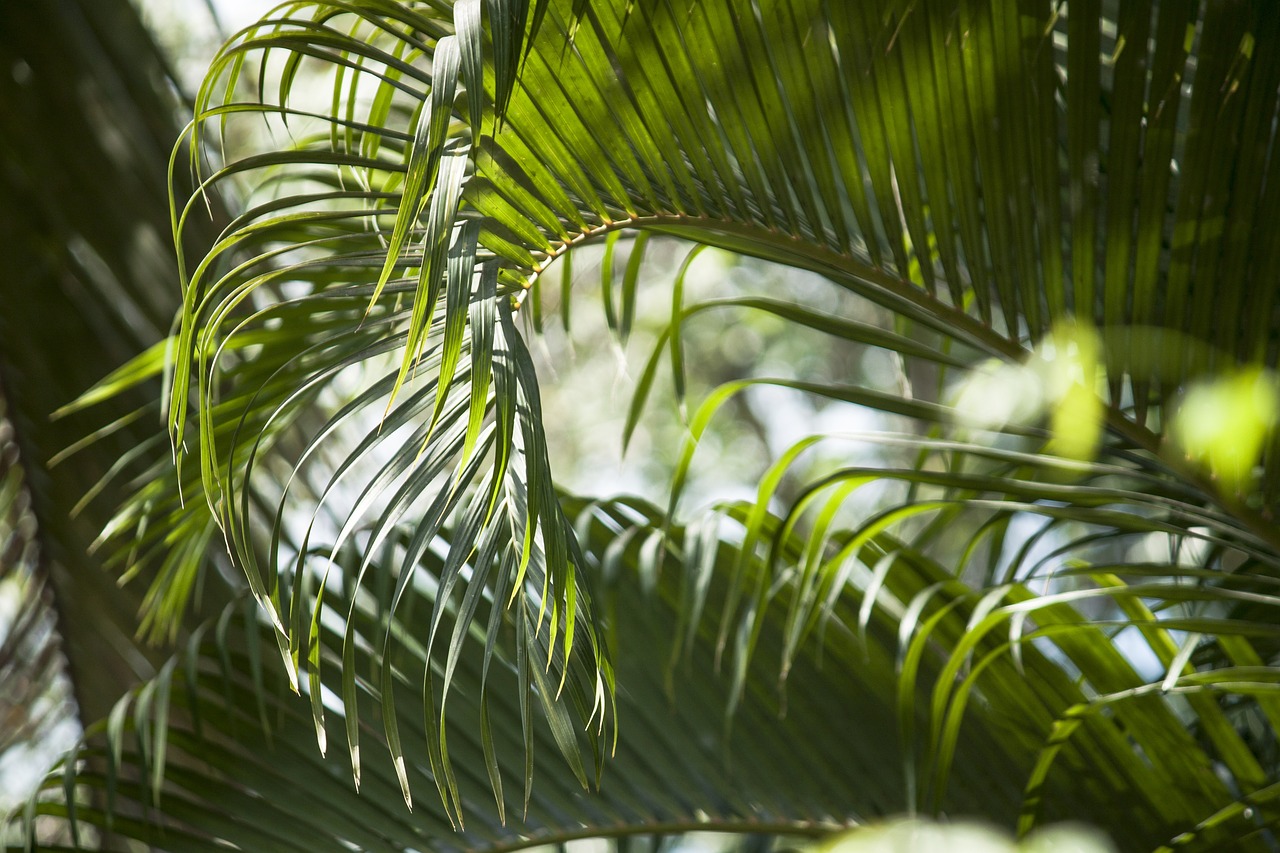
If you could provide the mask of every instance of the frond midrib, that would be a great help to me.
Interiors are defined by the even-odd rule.
[[[558,258],[577,247],[603,241],[609,234],[624,230],[641,229],[683,238],[766,260],[782,263],[820,275],[849,290],[877,302],[890,310],[911,307],[931,318],[933,329],[988,355],[1008,360],[1021,360],[1030,352],[1026,348],[961,310],[910,282],[895,277],[849,253],[842,253],[800,236],[733,219],[680,213],[661,213],[619,218],[581,232],[568,240],[552,243],[553,248],[534,268],[529,278],[529,287]],[[755,253],[725,236],[759,245],[762,249]]]

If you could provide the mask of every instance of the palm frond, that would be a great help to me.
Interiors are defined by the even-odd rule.
[[[1256,47],[1280,22],[1268,6],[1250,3],[1136,5],[954,2],[630,3],[289,3],[224,48],[199,96],[191,150],[200,191],[174,205],[178,243],[218,191],[246,192],[245,209],[185,272],[187,287],[172,350],[167,416],[189,501],[158,479],[123,511],[131,529],[181,531],[191,556],[219,530],[267,618],[291,685],[317,678],[312,652],[326,631],[342,636],[338,689],[358,779],[362,677],[376,677],[383,733],[408,798],[411,765],[430,768],[448,814],[468,803],[435,714],[463,690],[448,668],[472,630],[529,676],[523,696],[565,693],[584,718],[614,708],[613,667],[593,564],[553,485],[536,374],[513,316],[555,260],[626,230],[680,237],[812,271],[894,313],[894,332],[820,316],[765,293],[735,304],[922,363],[946,380],[984,359],[1069,362],[1063,320],[1099,329],[1102,368],[1067,384],[1083,391],[1092,460],[1043,453],[1056,425],[1042,419],[972,436],[946,395],[911,400],[858,386],[784,377],[739,379],[697,403],[668,514],[653,518],[644,584],[661,586],[658,555],[679,547],[678,496],[697,441],[726,399],[760,382],[907,416],[927,435],[888,439],[916,448],[917,464],[885,469],[837,468],[802,482],[801,501],[774,513],[773,492],[814,437],[780,457],[752,503],[718,508],[702,523],[709,557],[690,559],[675,622],[689,646],[711,643],[729,674],[729,708],[746,704],[768,636],[790,682],[812,635],[855,625],[874,661],[867,705],[895,696],[905,798],[891,807],[945,808],[971,765],[961,728],[1027,720],[993,757],[1016,783],[973,808],[1028,824],[1074,802],[1073,786],[1051,787],[1055,772],[1096,774],[1078,795],[1133,820],[1112,830],[1145,843],[1266,830],[1274,769],[1262,766],[1219,697],[1244,697],[1272,743],[1268,619],[1277,561],[1274,446],[1227,488],[1170,441],[1170,425],[1193,380],[1240,365],[1275,366],[1273,287],[1261,285],[1274,244],[1276,59]],[[903,482],[908,498],[871,519],[847,520],[842,504],[863,482]],[[681,389],[682,326],[714,305],[683,306],[677,281],[672,320],[645,376],[668,351]],[[438,559],[433,617],[400,631],[429,559]],[[429,699],[418,709],[396,693],[400,656],[415,655]],[[715,607],[694,567],[719,565],[721,525],[737,525]],[[326,624],[332,560],[352,547],[361,553],[341,574],[350,603]],[[1145,677],[1110,634],[1133,629],[1166,671]],[[561,705],[546,704],[556,747],[572,761],[580,746]],[[189,582],[156,586],[156,611],[171,620],[184,609]],[[623,335],[637,275],[626,269],[609,322]],[[368,638],[358,603],[375,589],[389,623]],[[1044,519],[1012,558],[999,546],[1018,519]],[[478,614],[507,600],[520,627],[512,639]],[[1129,552],[1151,542],[1172,542],[1165,559],[1133,559]],[[253,68],[261,82],[256,100],[241,101],[236,82]],[[465,600],[450,635],[440,609],[455,590]],[[266,123],[268,138],[236,148],[246,124]],[[927,713],[912,701],[924,677],[934,683]],[[428,717],[410,742],[403,706]],[[384,559],[408,519],[414,532]]]
[[[1168,692],[1118,689],[1134,676],[1122,653],[1088,639],[1107,628],[1012,582],[993,595],[947,595],[959,580],[911,546],[880,534],[867,543],[890,567],[874,589],[863,569],[837,590],[821,636],[790,656],[785,685],[776,678],[794,608],[807,597],[804,577],[779,568],[803,557],[804,538],[778,531],[774,562],[738,559],[740,511],[727,507],[718,524],[663,530],[662,513],[638,501],[604,502],[566,501],[584,546],[584,567],[606,578],[600,602],[618,667],[620,733],[593,757],[579,727],[589,711],[590,693],[575,693],[563,708],[536,660],[551,650],[534,635],[512,655],[468,625],[469,613],[495,631],[522,633],[535,618],[535,607],[507,610],[503,596],[449,593],[438,583],[415,583],[394,616],[388,600],[344,583],[326,587],[311,659],[325,674],[305,686],[321,724],[355,706],[364,736],[374,740],[389,693],[403,710],[405,772],[415,787],[444,786],[450,806],[429,799],[408,812],[389,806],[401,784],[390,754],[367,756],[357,795],[341,753],[318,754],[306,700],[293,696],[283,671],[269,662],[270,633],[250,599],[202,630],[157,680],[131,696],[49,782],[50,787],[97,791],[107,810],[42,802],[33,813],[57,817],[83,838],[96,826],[165,849],[213,849],[223,843],[275,843],[307,849],[415,849],[424,844],[509,849],[579,838],[697,830],[808,835],[908,809],[929,775],[912,780],[913,766],[942,772],[952,784],[931,788],[935,807],[1011,823],[1020,810],[1043,810],[1046,818],[1095,815],[1124,847],[1170,841],[1239,797],[1208,771],[1218,746],[1196,745],[1176,713],[1179,696],[1206,680],[1190,674]],[[714,620],[686,621],[691,606],[719,612],[742,584],[754,587],[766,586],[754,631],[771,653],[746,661],[734,651],[721,666]],[[410,641],[398,648],[390,682],[380,678],[379,644],[387,618],[405,636],[422,636],[440,612],[447,631],[472,633],[457,654],[442,655]],[[583,766],[571,773],[542,774],[533,786],[527,749],[565,751]],[[1212,683],[1232,692],[1264,691],[1267,680],[1241,669]],[[356,704],[339,702],[343,658],[358,671]],[[457,772],[443,775],[432,751],[437,726],[448,733],[445,749]],[[423,555],[423,575],[440,579],[449,558],[439,551]],[[1004,625],[1022,612],[1038,627],[1014,637]],[[1251,821],[1238,812],[1213,832],[1237,832]],[[1163,632],[1149,613],[1120,620]],[[1116,596],[1136,603],[1152,593],[1136,586]],[[355,625],[355,653],[342,625],[352,611]],[[736,713],[727,715],[734,688],[744,688]],[[346,549],[335,565],[361,559],[357,549]],[[1062,665],[1062,653],[1080,668],[1073,678]],[[933,711],[915,698],[933,691]],[[1028,760],[1047,745],[1033,775]],[[440,678],[455,683],[444,699]],[[583,774],[599,791],[580,788]]]

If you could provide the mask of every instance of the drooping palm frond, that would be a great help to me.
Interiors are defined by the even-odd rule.
[[[702,524],[712,542],[727,517],[740,527],[717,623],[693,582],[675,611],[678,633],[713,632],[734,704],[760,686],[755,664],[776,635],[784,674],[841,611],[896,668],[867,692],[901,742],[906,805],[942,809],[959,788],[961,732],[985,711],[1032,722],[1009,755],[1023,823],[1068,811],[1072,793],[1051,787],[1055,771],[1102,776],[1089,802],[1125,804],[1095,817],[1145,844],[1268,832],[1276,771],[1258,758],[1275,739],[1269,618],[1277,561],[1273,449],[1226,489],[1171,445],[1169,425],[1190,382],[1241,364],[1273,366],[1274,289],[1263,282],[1274,240],[1276,63],[1265,45],[1280,17],[1258,4],[843,3],[379,3],[291,2],[223,50],[199,99],[194,138],[232,140],[175,216],[182,235],[220,187],[249,188],[246,208],[189,274],[174,352],[169,413],[189,502],[158,478],[125,512],[137,530],[178,531],[193,512],[206,543],[218,527],[266,614],[286,668],[300,682],[325,623],[321,580],[330,564],[309,542],[362,551],[346,584],[390,591],[393,622],[420,582],[419,562],[448,541],[435,583],[477,602],[510,599],[564,690],[612,713],[612,677],[592,574],[552,483],[534,370],[512,316],[557,257],[627,229],[682,237],[810,270],[894,312],[894,332],[823,316],[765,293],[737,306],[890,352],[950,378],[986,357],[1018,365],[1068,317],[1098,329],[1104,347],[1063,393],[1083,396],[1084,461],[1043,452],[1047,438],[1071,439],[1065,420],[965,436],[948,397],[906,399],[850,384],[758,378],[723,387],[693,410],[691,436],[705,432],[723,401],[755,382],[898,413],[921,424],[916,464],[896,469],[831,468],[801,484],[802,500],[775,513],[772,490],[812,440],[781,456],[753,504],[714,511]],[[372,640],[383,695],[381,727],[395,761],[425,753],[447,807],[460,807],[434,725],[410,745],[394,690],[397,657],[422,644],[411,683],[433,685],[431,655],[459,655],[468,630],[504,640],[464,611],[460,632],[432,619],[411,634],[384,627]],[[862,482],[887,478],[906,484],[907,500],[850,529],[843,503]],[[358,611],[346,611],[339,695],[349,722],[359,717]],[[1152,678],[1112,643],[1111,632],[1139,634],[1164,670]],[[679,371],[682,325],[705,308],[676,304],[665,345]],[[266,122],[271,139],[245,152],[233,147],[245,124]],[[162,612],[181,614],[187,593],[182,584],[155,587]],[[257,100],[240,102],[235,81],[254,66],[263,80]],[[379,558],[404,519],[416,526],[405,553]],[[198,548],[175,552],[175,573],[195,582]],[[921,674],[935,673],[927,711],[915,702]],[[348,751],[359,777],[358,728],[349,728]],[[1030,518],[1044,519],[1030,537],[1009,531]],[[785,605],[774,598],[776,584],[795,584]],[[1052,358],[1072,366],[1062,336]],[[1013,820],[1002,804],[972,807]],[[1155,541],[1165,554],[1132,556]]]
[[[172,625],[202,569],[202,548],[171,549],[173,528],[191,527],[208,543],[216,523],[275,627],[278,647],[294,681],[306,647],[306,625],[315,623],[307,544],[314,530],[342,547],[366,517],[375,519],[355,581],[392,570],[384,564],[370,571],[371,558],[402,516],[412,516],[420,527],[395,581],[397,603],[410,581],[416,561],[441,529],[459,525],[466,533],[446,567],[445,586],[469,581],[458,574],[482,530],[513,554],[512,602],[537,601],[536,625],[561,644],[548,659],[555,683],[587,691],[602,716],[611,714],[611,675],[590,618],[589,590],[570,555],[575,545],[547,472],[532,362],[507,308],[497,301],[499,264],[490,259],[477,271],[477,227],[452,228],[471,143],[444,140],[458,80],[478,91],[479,8],[458,8],[456,36],[450,14],[387,6],[387,16],[340,4],[301,24],[270,20],[225,49],[201,95],[193,141],[233,123],[240,113],[264,114],[242,105],[209,106],[215,92],[234,93],[246,57],[298,47],[314,34],[324,44],[343,45],[332,92],[358,99],[373,79],[372,110],[417,125],[412,135],[389,129],[384,139],[366,122],[341,120],[319,136],[298,126],[314,115],[306,110],[267,108],[288,135],[305,134],[301,148],[338,145],[351,154],[321,155],[337,172],[312,171],[294,151],[228,161],[207,182],[213,190],[245,170],[265,187],[191,274],[173,360],[171,425],[180,464],[192,436],[197,464],[180,465],[180,478],[198,506],[156,479],[118,520],[130,534],[123,561],[138,560],[136,538],[154,546],[181,582],[154,586],[158,629]],[[378,227],[384,207],[404,190],[411,206],[436,220],[418,285],[397,274],[398,253],[409,232],[407,211],[385,235]],[[288,96],[304,51],[293,53],[280,70],[281,92]],[[174,213],[180,235],[202,206],[200,193]],[[392,751],[399,751],[395,706],[387,704],[385,724]],[[432,324],[430,306],[442,296],[450,319]],[[354,728],[347,744],[357,780],[361,774]],[[490,22],[525,15],[493,5]],[[389,54],[376,45],[376,33],[397,37]],[[435,49],[434,79],[418,65]],[[297,177],[315,192],[290,198]],[[590,672],[578,672],[574,663],[583,654],[594,661]],[[319,228],[313,240],[297,228],[305,220]],[[293,561],[277,546],[300,541]],[[270,529],[269,544],[252,533],[258,523]],[[105,387],[132,382],[128,373],[109,379]],[[192,398],[197,407],[189,435],[187,411]],[[387,633],[386,651],[400,641]],[[293,213],[314,202],[322,209]],[[524,31],[512,31],[518,49]],[[368,79],[369,62],[381,69]]]

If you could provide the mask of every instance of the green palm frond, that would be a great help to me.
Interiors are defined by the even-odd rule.
[[[1263,3],[833,2],[389,2],[287,2],[221,51],[197,100],[189,157],[175,156],[173,174],[195,173],[199,191],[173,205],[179,245],[220,194],[240,200],[242,212],[183,266],[184,302],[167,353],[152,352],[149,371],[166,370],[168,427],[180,475],[150,478],[123,510],[108,542],[124,569],[161,564],[150,607],[157,634],[173,631],[219,537],[246,579],[293,688],[347,723],[347,758],[362,781],[361,743],[382,740],[406,800],[418,773],[433,778],[448,816],[477,801],[458,773],[498,765],[529,784],[530,729],[467,765],[440,722],[451,702],[469,701],[472,741],[512,694],[544,696],[554,747],[572,762],[607,752],[614,718],[652,721],[627,685],[677,679],[682,666],[631,676],[622,638],[644,590],[655,591],[667,620],[639,637],[677,637],[673,653],[710,656],[698,685],[720,667],[729,731],[772,732],[748,710],[781,674],[788,704],[818,700],[796,682],[820,651],[824,686],[868,715],[859,766],[881,774],[876,791],[834,778],[846,808],[822,813],[840,822],[902,809],[977,811],[1011,824],[1084,813],[1132,844],[1266,843],[1275,778],[1274,617],[1279,541],[1270,522],[1280,480],[1273,429],[1231,478],[1191,458],[1173,428],[1199,380],[1273,365],[1274,130],[1280,63],[1269,51],[1280,17]],[[646,241],[661,235],[796,266],[893,313],[892,330],[825,314],[776,292],[685,305],[677,275],[671,319],[642,374],[626,430],[642,419],[664,358],[690,429],[666,512],[610,522],[610,540],[560,496],[549,464],[537,376],[516,318],[538,313],[547,270],[585,244],[602,243],[607,324],[628,336]],[[796,461],[828,437],[809,437],[773,460],[755,499],[694,514],[691,547],[677,511],[695,449],[726,401],[759,385],[903,416],[916,432],[876,438],[907,461],[806,472]],[[890,353],[938,384],[913,396],[804,377],[747,376],[686,401],[684,329],[715,311],[763,311],[791,326]],[[993,369],[988,358],[1045,386],[1045,405],[1019,423],[972,425],[960,390]],[[525,690],[467,681],[457,670],[479,647],[527,676]],[[870,517],[854,517],[849,498],[871,481],[900,483],[906,497]],[[622,232],[640,233],[625,270],[612,260]],[[1141,672],[1133,645],[1149,650],[1160,672]],[[692,799],[663,818],[684,826]],[[780,508],[779,482],[801,497]],[[105,386],[129,385],[137,365]]]
[[[382,697],[394,689],[407,731],[404,754],[414,789],[441,785],[449,806],[429,798],[410,813],[387,802],[399,789],[398,772],[384,751],[364,759],[359,796],[352,789],[344,756],[317,754],[306,701],[291,695],[285,676],[263,654],[270,639],[249,608],[233,608],[152,685],[132,698],[79,756],[86,764],[68,783],[113,791],[113,831],[164,846],[259,839],[251,825],[267,817],[277,836],[310,849],[341,849],[345,840],[366,849],[407,849],[435,845],[519,847],[588,835],[693,830],[822,833],[845,822],[849,806],[840,793],[871,769],[854,750],[883,746],[848,741],[836,749],[842,760],[814,764],[817,755],[799,734],[805,726],[839,726],[851,697],[824,693],[817,670],[802,666],[796,683],[813,687],[810,699],[793,699],[786,719],[777,719],[777,696],[761,695],[749,702],[731,739],[745,750],[732,755],[717,746],[727,735],[711,657],[705,645],[666,685],[662,657],[628,653],[627,685],[618,700],[636,726],[618,739],[607,729],[604,749],[593,755],[581,728],[592,711],[588,692],[561,706],[539,660],[551,651],[544,636],[515,641],[512,653],[482,636],[466,636],[468,611],[493,633],[524,632],[538,614],[529,603],[512,612],[503,596],[456,594],[437,609],[442,586],[419,582],[392,617],[389,589],[381,599],[342,583],[326,589],[312,660],[323,664],[326,676],[305,686],[320,714],[342,718],[340,664],[349,653],[356,670],[358,725],[378,742]],[[599,555],[615,542],[619,524],[634,547],[612,555],[618,587],[608,594],[619,619],[610,623],[610,641],[635,650],[663,645],[679,588],[673,573],[650,609],[625,606],[644,596],[637,584],[644,537],[658,532],[635,508],[580,506],[589,569],[600,571]],[[407,642],[397,650],[392,682],[381,681],[379,648],[386,620],[407,636],[421,636],[440,611],[446,631],[465,638],[459,655],[431,655],[435,691],[450,677],[455,686],[442,706],[450,715],[437,721],[434,698],[424,702],[420,673],[431,653],[422,644]],[[280,779],[305,775],[313,781],[262,801],[268,811],[237,827],[226,811],[230,802],[269,793]],[[520,744],[530,751],[568,751],[570,772],[544,775],[532,786],[532,758]],[[458,772],[443,776],[431,751],[437,725],[448,729],[447,754]],[[106,817],[44,804],[44,812],[99,826]],[[165,830],[127,817],[153,807],[173,816]],[[240,746],[215,761],[219,770],[208,776],[197,769],[210,749],[223,750],[232,740]],[[422,556],[421,573],[439,579],[448,558],[430,551]],[[389,555],[407,546],[414,533],[403,529],[386,549]],[[349,547],[336,564],[352,571],[361,553]],[[341,626],[354,611],[355,652]],[[887,796],[879,780],[865,786],[872,798]],[[791,733],[781,737],[750,737],[752,730]],[[830,653],[848,655],[847,634]],[[163,748],[169,759],[164,767],[155,760]],[[589,728],[603,725],[597,710]],[[161,722],[161,704],[172,723]]]
[[[856,583],[838,590],[821,638],[795,657],[783,689],[773,652],[743,664],[748,689],[732,719],[725,716],[737,666],[719,667],[714,620],[691,624],[687,640],[673,644],[671,626],[686,618],[694,594],[702,607],[720,611],[740,581],[770,583],[758,627],[764,648],[783,649],[792,605],[804,597],[804,579],[752,559],[742,579],[728,509],[721,525],[662,531],[662,513],[640,502],[591,503],[566,500],[584,547],[584,567],[604,577],[605,625],[618,662],[620,735],[592,760],[574,715],[587,713],[583,695],[561,708],[536,659],[549,649],[517,645],[514,657],[474,631],[457,656],[434,660],[434,675],[455,680],[439,720],[415,673],[428,663],[424,646],[406,643],[396,656],[392,683],[380,682],[377,649],[386,619],[407,636],[422,636],[437,610],[439,585],[417,584],[396,617],[385,599],[356,593],[356,667],[359,725],[372,737],[389,689],[405,712],[407,773],[415,786],[443,785],[451,807],[427,800],[410,813],[394,807],[399,775],[386,755],[367,758],[359,795],[351,787],[344,758],[315,751],[306,700],[291,695],[285,675],[265,657],[271,630],[241,605],[201,631],[158,679],[133,695],[48,784],[97,791],[108,811],[43,803],[37,809],[88,835],[87,824],[168,849],[212,849],[224,841],[251,846],[272,842],[307,849],[413,849],[424,844],[507,849],[583,837],[699,830],[807,835],[912,807],[911,726],[922,725],[918,740],[953,762],[949,787],[934,789],[935,807],[1011,823],[1020,810],[1044,808],[1047,818],[1123,813],[1105,827],[1125,846],[1167,841],[1236,798],[1206,769],[1214,754],[1193,742],[1166,694],[1108,695],[1116,719],[1085,712],[1093,689],[1125,678],[1130,665],[1110,644],[1087,641],[1107,629],[1057,602],[1036,600],[1019,583],[1006,586],[999,607],[992,596],[944,595],[955,576],[910,547],[881,534],[870,544],[892,564],[869,610]],[[347,653],[341,621],[352,608],[349,584],[327,588],[312,657],[328,674],[307,686],[313,706],[340,717],[338,664]],[[519,631],[536,616],[531,606],[512,613],[501,597],[454,595],[443,607],[446,630],[464,631],[468,610],[494,631]],[[532,785],[530,759],[519,746],[523,730],[527,749],[569,751],[573,772],[544,774]],[[950,713],[945,726],[910,695],[898,715],[886,700],[904,681]],[[1020,611],[1037,621],[1015,661],[1003,621]],[[436,724],[448,729],[447,752],[458,772],[443,777],[431,750]],[[1039,642],[1049,638],[1081,668],[1074,680]],[[1035,774],[1030,800],[1022,801],[1031,757],[1046,743],[1053,747]],[[804,540],[784,535],[775,541],[783,563],[800,558]],[[438,579],[447,558],[427,554],[421,571]],[[1250,675],[1240,669],[1225,689],[1248,693]],[[1236,812],[1213,831],[1232,832],[1249,823]],[[666,567],[659,575],[654,541],[666,541]],[[1160,631],[1150,613],[1127,620]],[[1150,592],[1134,588],[1119,595],[1135,602]],[[903,725],[907,745],[884,735]],[[349,548],[336,565],[360,556]]]

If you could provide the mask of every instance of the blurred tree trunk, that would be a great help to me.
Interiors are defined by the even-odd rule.
[[[132,447],[161,433],[158,417],[142,417],[55,466],[53,457],[93,430],[158,399],[158,386],[147,386],[103,411],[60,419],[50,416],[111,370],[164,335],[180,297],[169,219],[167,162],[187,112],[165,60],[128,0],[36,0],[8,5],[0,35],[0,307],[0,383],[21,458],[36,531],[35,570],[54,593],[41,598],[57,612],[57,628],[82,721],[99,720],[126,689],[151,672],[161,651],[144,648],[133,636],[146,578],[121,588],[88,549],[114,506],[110,488],[73,518],[72,508]]]

